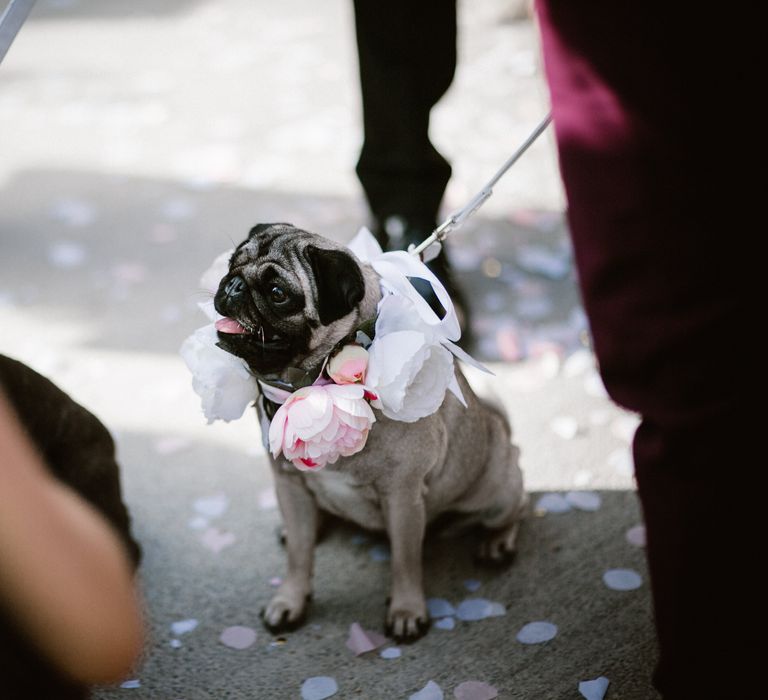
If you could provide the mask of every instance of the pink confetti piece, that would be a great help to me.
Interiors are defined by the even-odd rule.
[[[639,573],[631,569],[610,569],[604,573],[603,580],[606,586],[612,590],[623,591],[635,590],[642,585],[642,578]]]
[[[150,242],[157,244],[164,244],[172,242],[176,240],[178,236],[176,229],[171,225],[163,223],[158,223],[153,226],[147,237]]]
[[[524,625],[518,632],[516,636],[517,641],[526,644],[536,644],[545,642],[551,640],[557,635],[558,629],[555,624],[545,621],[536,621]]]
[[[646,531],[645,526],[641,524],[628,529],[625,535],[627,541],[631,544],[637,547],[646,547]]]
[[[233,649],[242,650],[249,648],[255,643],[257,636],[256,631],[250,627],[240,626],[232,626],[223,630],[219,638],[222,644]]]
[[[338,692],[338,685],[334,678],[326,676],[319,676],[306,679],[302,685],[301,690],[301,696],[302,700],[324,700],[334,695]]]
[[[409,700],[444,700],[444,695],[442,690],[438,684],[431,680],[421,689],[421,690],[409,696]]]
[[[147,274],[147,267],[141,263],[135,262],[123,262],[113,267],[111,273],[115,280],[128,284],[139,284],[145,281]]]
[[[207,548],[215,553],[219,553],[224,549],[232,545],[236,541],[236,537],[233,533],[226,531],[219,531],[216,527],[211,527],[203,532],[200,538],[201,543]]]
[[[268,582],[271,587],[279,587],[282,583],[283,579],[281,577],[277,576],[275,577],[270,578],[269,582]]]
[[[121,683],[120,688],[127,689],[133,689],[140,688],[141,684],[140,680],[136,679],[132,679],[130,680],[126,680],[125,682]]]
[[[484,682],[478,681],[465,681],[458,685],[454,690],[454,695],[457,700],[492,700],[498,697],[498,690],[494,687]]]
[[[595,679],[580,682],[578,688],[581,695],[588,700],[603,700],[609,684],[609,680],[605,676],[601,676]]]
[[[508,362],[515,362],[523,359],[524,355],[523,343],[516,329],[509,327],[502,327],[496,333],[496,348],[501,359]]]
[[[357,656],[374,650],[386,644],[388,640],[381,635],[373,631],[365,630],[356,622],[350,626],[349,635],[345,645]]]
[[[186,438],[175,436],[167,436],[156,440],[153,445],[153,447],[156,453],[164,456],[173,454],[185,449],[190,446],[190,441]]]

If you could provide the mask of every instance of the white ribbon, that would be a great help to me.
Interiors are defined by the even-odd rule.
[[[461,332],[457,316],[450,296],[441,282],[418,257],[403,251],[383,252],[373,234],[364,226],[347,246],[361,261],[369,263],[380,276],[382,290],[386,293],[394,293],[408,298],[413,304],[423,321],[430,326],[440,344],[444,346],[460,360],[465,363],[489,374],[494,374],[453,342],[459,340]],[[409,277],[424,279],[430,283],[446,313],[442,321],[410,282]],[[463,401],[455,379],[450,388],[456,396]]]

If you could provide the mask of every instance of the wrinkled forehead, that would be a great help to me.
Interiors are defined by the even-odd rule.
[[[290,261],[299,255],[303,249],[304,237],[301,231],[291,226],[283,225],[275,225],[262,230],[254,230],[249,237],[236,248],[231,260],[232,266],[255,262],[280,261],[278,260]]]

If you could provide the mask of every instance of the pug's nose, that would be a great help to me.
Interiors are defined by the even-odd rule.
[[[239,276],[234,276],[225,286],[224,291],[227,297],[232,298],[242,295],[247,290],[247,286],[244,280]]]

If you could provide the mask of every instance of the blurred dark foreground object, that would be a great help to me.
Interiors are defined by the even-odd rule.
[[[134,568],[139,564],[140,549],[130,532],[130,517],[122,499],[118,465],[115,460],[114,442],[104,425],[92,414],[74,401],[50,381],[22,363],[0,354],[0,396],[4,395],[14,410],[24,431],[46,465],[57,479],[88,501],[113,527],[124,546]],[[72,682],[50,664],[20,630],[0,600],[0,661],[4,669],[0,697],[9,700],[16,698],[63,700],[88,697],[88,689],[83,685]],[[51,586],[57,585],[55,572],[51,572]]]

